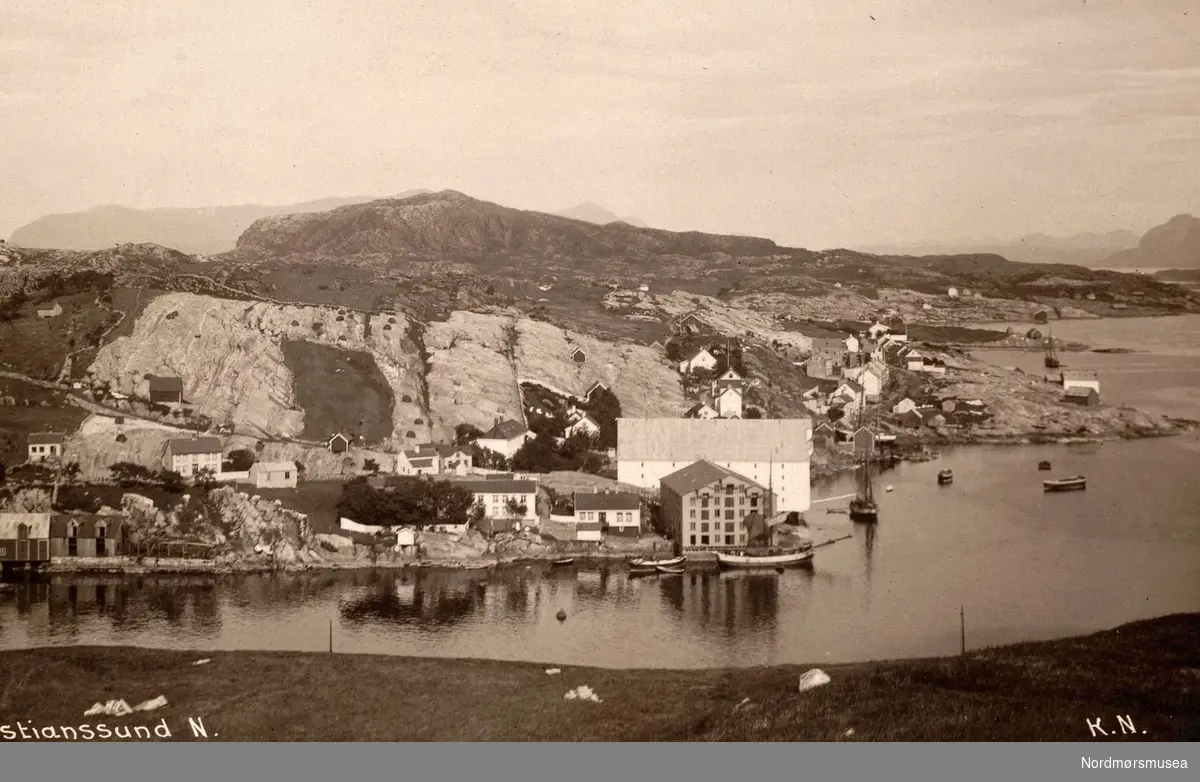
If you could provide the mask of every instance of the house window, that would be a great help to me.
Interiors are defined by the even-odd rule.
[[[705,508],[709,507],[709,496],[703,496],[701,502],[701,508]]]
[[[696,496],[694,495],[690,495],[689,498],[689,504],[694,505],[696,504]]]
[[[735,531],[735,524],[732,522],[725,522],[725,530],[727,533],[731,533]]]
[[[743,495],[744,496],[739,496],[738,501],[738,505],[745,505],[745,496]]]
[[[690,545],[696,545],[696,536],[691,534],[690,539]],[[2,553],[2,550],[0,550],[0,553]]]
[[[696,522],[690,522],[689,525],[689,529],[692,533],[696,531]],[[693,541],[694,543],[694,539],[693,537]]]
[[[725,535],[725,545],[734,545],[734,535]]]
[[[709,524],[706,522],[701,522],[701,532],[708,532],[709,530]]]
[[[701,535],[701,545],[709,545],[709,536],[707,535]]]
[[[690,512],[689,510],[689,518],[695,519],[696,515],[696,511],[695,510],[691,510]]]
[[[751,508],[757,508],[759,499],[757,496],[755,496],[750,498],[750,504]]]
[[[725,511],[725,519],[730,520],[735,519],[735,512],[731,509]]]
[[[28,524],[20,523],[17,528],[17,540],[25,540],[28,538],[29,530]]]
[[[705,520],[709,519],[709,511],[707,510],[701,510],[700,515],[701,520]]]
[[[284,480],[290,480],[290,471],[285,471],[284,474]]]
[[[734,503],[734,497],[725,497],[725,507],[729,508],[733,507]]]

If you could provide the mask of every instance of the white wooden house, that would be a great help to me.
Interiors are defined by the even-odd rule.
[[[721,418],[741,418],[743,414],[743,392],[738,388],[730,386],[723,389],[714,399],[714,405]]]
[[[690,374],[698,369],[712,371],[717,365],[719,361],[715,358],[710,351],[705,348],[701,348],[690,358],[679,363],[679,372],[685,375]]]
[[[255,462],[250,469],[250,479],[254,484],[256,488],[295,488],[297,484],[297,465],[293,462]]]

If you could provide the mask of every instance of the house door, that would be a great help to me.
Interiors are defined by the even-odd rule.
[[[16,543],[16,561],[29,561],[29,540],[18,540]]]
[[[37,555],[37,559],[40,561],[47,561],[50,559],[49,552],[49,541],[40,539],[36,541]]]

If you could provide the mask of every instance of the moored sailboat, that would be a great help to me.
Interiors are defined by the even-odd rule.
[[[1052,334],[1052,327],[1047,319],[1047,336],[1044,344],[1045,350],[1044,367],[1054,369],[1060,368],[1061,365],[1055,349]]]
[[[860,482],[857,496],[849,502],[849,515],[852,521],[864,523],[873,523],[878,521],[878,506],[874,499],[871,471],[874,446],[874,436],[871,437],[871,445],[867,450],[862,465]],[[863,415],[860,410],[860,424]]]

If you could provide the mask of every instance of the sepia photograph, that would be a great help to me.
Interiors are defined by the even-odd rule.
[[[0,738],[7,758],[17,744],[338,742],[1077,743],[1063,769],[1185,769],[1200,731],[1200,12],[1195,0],[966,0],[489,2],[6,0],[0,20],[0,564]]]

